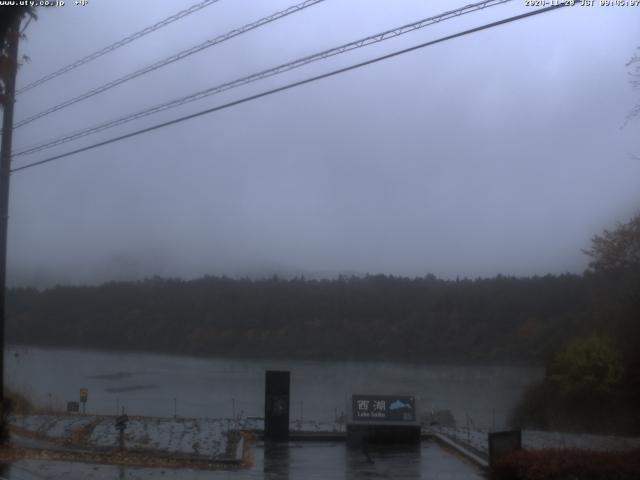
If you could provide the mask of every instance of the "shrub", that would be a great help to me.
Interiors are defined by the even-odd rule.
[[[549,368],[549,379],[562,394],[571,397],[587,396],[593,398],[600,398],[608,396],[618,387],[622,378],[622,364],[621,357],[612,339],[594,334],[590,336],[573,340],[566,348],[555,356]]]
[[[640,479],[640,449],[612,452],[599,452],[586,450],[568,449],[546,449],[542,450],[521,450],[507,455],[498,462],[492,473],[492,478],[503,480],[635,480]]]

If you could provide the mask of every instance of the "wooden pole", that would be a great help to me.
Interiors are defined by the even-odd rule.
[[[1,414],[0,437],[0,444],[6,443],[9,438],[9,432],[6,420],[10,406],[5,395],[4,382],[5,378],[4,371],[5,330],[6,310],[6,265],[9,195],[13,123],[15,95],[15,85],[18,62],[18,51],[20,16],[16,16],[7,33],[8,48],[7,53],[7,66],[3,80],[4,86],[2,137],[0,145],[0,410]]]

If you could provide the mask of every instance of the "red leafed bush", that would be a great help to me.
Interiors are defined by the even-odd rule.
[[[617,452],[601,452],[573,449],[546,449],[542,450],[521,450],[510,454],[501,459],[494,469],[492,478],[503,480],[640,480],[640,449]]]

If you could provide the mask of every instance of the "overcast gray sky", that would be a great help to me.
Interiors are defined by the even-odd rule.
[[[640,7],[566,8],[423,49],[384,62],[12,175],[9,246],[9,284],[38,286],[137,278],[154,275],[191,278],[205,274],[254,274],[316,272],[388,273],[415,276],[467,277],[582,272],[588,263],[580,249],[588,247],[592,235],[636,213],[640,198],[639,120],[620,128],[640,93],[632,91],[625,65],[640,43]],[[16,150],[308,54],[466,4],[462,1],[329,0],[144,76],[16,130],[14,144]],[[295,3],[291,0],[224,0],[18,97],[16,121],[110,80]],[[187,7],[196,0],[90,0],[85,7],[39,8],[37,22],[30,23],[20,50],[32,59],[19,70],[18,87]],[[185,114],[530,9],[517,0],[194,103],[28,157],[16,158],[15,166]]]

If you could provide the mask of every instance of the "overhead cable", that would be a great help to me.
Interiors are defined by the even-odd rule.
[[[388,30],[326,50],[310,55],[228,82],[223,83],[189,95],[161,104],[91,127],[50,140],[35,146],[25,148],[16,152],[13,156],[15,157],[38,152],[47,149],[93,134],[163,111],[257,81],[301,67],[305,65],[372,44],[381,42],[437,23],[486,8],[506,3],[513,0],[485,0],[392,29]]]
[[[13,128],[16,129],[28,124],[45,116],[104,92],[110,89],[175,62],[181,60],[201,51],[245,33],[322,2],[326,0],[305,0],[305,1],[246,25],[232,30],[226,33],[187,49],[116,79],[44,110],[17,122]]]
[[[562,3],[517,15],[433,40],[349,66],[269,90],[221,105],[138,130],[64,153],[52,156],[35,162],[11,169],[11,173],[24,170],[62,159],[80,153],[169,126],[255,100],[264,97],[323,79],[331,77],[357,69],[436,44],[502,25],[552,11],[567,6]]]
[[[155,31],[202,9],[219,1],[220,0],[205,0],[166,18],[152,25],[130,35],[86,56],[63,67],[17,90],[16,95],[23,93],[94,60],[102,56],[126,45]]]

